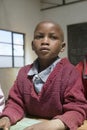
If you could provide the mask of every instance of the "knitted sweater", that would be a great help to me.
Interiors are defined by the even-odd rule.
[[[13,86],[10,91],[8,101],[3,113],[2,116],[8,116],[10,119],[12,124],[16,123],[19,120],[23,118],[26,114],[30,116],[42,118],[53,119],[59,118],[61,120],[71,129],[69,130],[76,130],[78,126],[80,126],[85,118],[86,120],[87,103],[84,97],[83,92],[83,87],[80,75],[76,68],[72,65],[69,62],[66,58],[64,58],[56,65],[54,69],[49,76],[40,93],[37,94],[35,91],[32,81],[32,77],[29,77],[27,74],[32,66],[33,65],[28,65],[20,69],[16,81],[15,81]]]

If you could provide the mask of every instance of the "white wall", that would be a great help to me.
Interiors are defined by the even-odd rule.
[[[33,30],[36,25],[41,18],[40,11],[40,4],[39,0],[0,0],[0,27],[1,29],[5,29],[14,31],[21,32],[25,33],[25,63],[27,64],[32,62],[35,57],[35,55],[34,55],[32,50],[31,49],[31,43],[33,34]],[[11,68],[7,69],[0,69],[0,82],[2,86],[2,88],[4,92],[6,97],[7,97],[8,93],[9,90],[11,86],[12,86],[17,74],[17,73],[19,69]]]
[[[81,2],[65,6],[63,6],[47,10],[43,11],[42,12],[42,19],[45,20],[52,20],[58,22],[62,27],[64,31],[65,37],[65,41],[67,44],[67,25],[69,25],[75,23],[87,22],[87,1],[83,2]],[[66,48],[65,52],[61,55],[62,57],[67,56],[67,45]]]

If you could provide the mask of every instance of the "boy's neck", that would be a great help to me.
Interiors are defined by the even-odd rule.
[[[38,59],[39,66],[38,69],[39,67],[39,72],[43,71],[45,69],[51,65],[58,57],[56,57],[50,60],[48,60]]]

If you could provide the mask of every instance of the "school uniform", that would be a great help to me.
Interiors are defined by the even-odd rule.
[[[15,124],[16,122],[20,120],[26,116],[29,116],[47,119],[55,119],[57,118],[61,120],[67,125],[70,130],[77,130],[78,126],[80,126],[82,123],[86,118],[87,106],[87,102],[84,96],[83,91],[84,91],[82,81],[79,73],[77,69],[65,58],[63,58],[56,62],[56,60],[53,66],[51,66],[51,70],[48,66],[48,75],[45,71],[41,76],[41,73],[38,74],[36,71],[36,75],[39,75],[35,77],[34,78],[36,69],[32,75],[30,72],[35,64],[27,65],[21,68],[15,81],[13,86],[10,91],[9,95],[9,99],[7,103],[4,111],[2,115],[3,116],[7,116],[10,118],[11,124]],[[38,82],[38,80],[41,81],[39,85],[39,89],[37,89],[37,84],[35,88],[35,86]],[[45,74],[46,74],[46,78],[45,79]],[[36,80],[36,81],[33,80],[37,79]],[[43,76],[44,74],[44,78]]]

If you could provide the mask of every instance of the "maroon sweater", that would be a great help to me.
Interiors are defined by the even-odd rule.
[[[62,59],[56,66],[49,76],[46,82],[43,87],[41,92],[38,95],[35,91],[32,81],[32,77],[29,77],[27,74],[32,65],[28,65],[20,69],[16,80],[13,86],[10,91],[9,96],[9,98],[7,104],[3,113],[2,116],[6,115],[7,116],[10,118],[12,124],[16,123],[17,121],[21,119],[25,116],[27,115],[42,118],[48,118],[46,119],[58,118],[64,122],[70,129],[71,130],[76,130],[78,126],[80,126],[82,123],[85,118],[86,120],[87,104],[87,103],[84,97],[83,92],[83,87],[80,75],[79,74],[79,73],[75,67],[69,63],[69,61],[65,58],[66,59]]]

